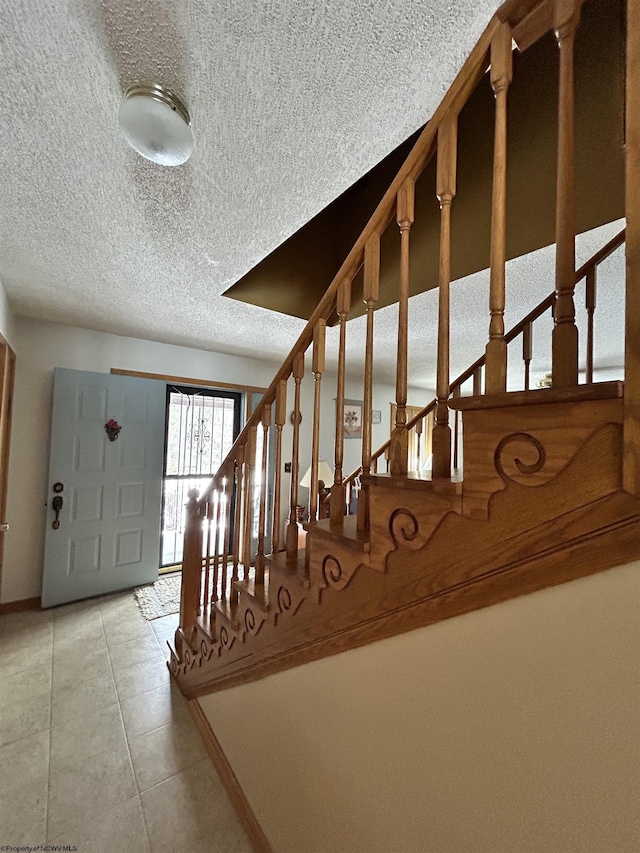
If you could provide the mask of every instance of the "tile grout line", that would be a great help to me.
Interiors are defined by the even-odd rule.
[[[81,829],[86,823],[97,819],[107,812],[100,811],[89,817],[88,821],[84,820],[73,824],[65,828],[65,833]],[[117,691],[115,691],[115,680],[114,683],[114,689],[116,697],[116,701],[111,705],[107,705],[98,709],[95,713],[100,713],[105,710],[108,710],[118,704]],[[98,614],[100,618],[100,624],[104,634],[104,626],[102,620],[102,614],[98,602],[100,597],[93,599],[87,599],[84,601],[95,601],[98,607]],[[64,726],[74,722],[78,717],[73,716],[59,725]],[[107,650],[107,657],[112,676],[114,678],[110,660],[106,644],[106,635],[105,638],[105,650]],[[49,842],[49,822],[47,813],[47,838],[44,843]],[[52,742],[52,734],[53,724],[50,730],[50,750]],[[51,774],[51,756],[50,754],[49,769],[49,781]],[[121,805],[133,798],[132,797],[117,805]],[[92,757],[96,758],[103,753],[99,753]],[[48,813],[48,801],[47,802],[47,811]],[[52,680],[52,690],[53,688],[53,678]],[[111,808],[116,808],[119,806],[115,806]],[[50,790],[50,780],[49,782],[49,788]],[[49,791],[48,792],[48,798],[49,800]]]
[[[191,767],[196,766],[200,762],[196,762],[188,767],[182,768],[164,779],[160,780],[147,788],[141,790],[136,770],[131,757],[130,744],[129,738],[127,734],[122,713],[122,708],[119,700],[120,711],[125,732],[125,737],[133,769],[134,776],[138,790],[138,798],[140,799],[141,809],[150,846],[151,842],[148,830],[145,813],[142,804],[141,795],[148,792],[174,778]],[[131,739],[132,741],[146,736],[152,733],[174,725],[175,721],[173,719],[168,723],[158,726]],[[164,685],[133,695],[122,701],[129,701],[159,689]],[[154,630],[154,637],[161,649],[160,640]],[[110,663],[112,664],[111,655],[109,652]],[[168,684],[171,686],[171,679]],[[146,620],[149,622],[154,620]],[[165,660],[164,655],[162,660]],[[151,660],[155,661],[155,658]]]
[[[107,652],[115,690],[125,743],[132,773],[137,791],[136,795],[141,813],[149,850],[152,850],[150,837],[146,818],[141,798],[141,794],[137,776],[131,754],[130,746],[123,717],[121,701],[116,682],[111,653],[110,645],[107,642]],[[106,643],[106,634],[102,617],[102,610],[99,608],[101,622]]]
[[[51,763],[52,741],[53,715],[53,680],[54,658],[55,624],[55,614],[52,614],[51,649],[51,668],[50,691],[49,724],[49,743],[47,769],[47,791],[45,811],[45,820],[44,824],[45,836],[42,843],[46,844],[49,833],[49,804],[51,784]]]

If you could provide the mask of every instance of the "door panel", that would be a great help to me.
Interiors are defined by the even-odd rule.
[[[156,380],[62,369],[55,369],[54,393],[42,606],[47,607],[155,581],[158,571],[164,429],[165,383]],[[55,516],[52,507],[54,483],[63,483],[63,503],[57,530],[52,525]],[[110,441],[103,426],[112,418],[123,427],[116,441]]]

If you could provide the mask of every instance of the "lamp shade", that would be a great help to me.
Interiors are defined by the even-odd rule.
[[[163,87],[140,84],[134,84],[127,88],[118,116],[120,128],[127,142],[143,157],[157,164],[168,166],[181,165],[189,159],[194,149],[194,140],[190,125],[189,113],[177,97]]]
[[[319,459],[318,470],[318,480],[323,482],[327,485],[333,483],[333,472],[327,462],[323,459]],[[312,470],[310,465],[300,481],[300,486],[307,488],[311,488],[311,476]]]

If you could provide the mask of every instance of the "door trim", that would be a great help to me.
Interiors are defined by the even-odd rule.
[[[203,386],[214,390],[219,389],[225,389],[264,394],[268,388],[247,385],[199,379],[156,373],[111,368],[111,374],[160,380],[168,383],[191,386]]]
[[[164,445],[163,451],[162,490],[162,499],[160,525],[159,574],[182,571],[182,560],[164,565],[163,560],[164,543],[163,541],[165,512],[166,486],[167,480],[172,480],[180,478],[187,479],[201,475],[167,475],[167,458],[169,435],[170,403],[171,395],[175,391],[193,396],[203,393],[208,396],[234,400],[233,445],[242,430],[242,414],[247,411],[250,394],[244,394],[237,385],[234,389],[184,385],[167,382],[166,392]],[[234,497],[230,509],[231,520],[230,529],[231,542],[233,537]],[[218,469],[205,476],[213,477]]]
[[[0,523],[6,521],[9,457],[15,374],[16,355],[2,335],[0,335]],[[4,541],[5,533],[0,532],[0,593],[2,584],[2,571],[4,551]]]

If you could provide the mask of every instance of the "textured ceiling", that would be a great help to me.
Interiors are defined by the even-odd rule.
[[[404,0],[332,0],[243,0],[235,3],[206,0],[170,3],[165,0],[23,0],[3,5],[0,18],[2,100],[0,129],[1,207],[0,277],[17,314],[185,345],[278,359],[287,352],[303,325],[299,320],[221,298],[221,293],[428,119],[497,6],[495,0]],[[191,111],[197,150],[187,165],[169,170],[144,161],[127,146],[117,130],[117,112],[124,87],[133,81],[155,81],[176,90]]]
[[[95,329],[226,352],[282,360],[303,327],[303,321],[221,297],[221,293],[428,119],[494,10],[496,2],[381,0],[318,3],[313,0],[167,3],[148,0],[25,0],[5,4],[0,12],[2,103],[0,110],[0,276],[16,313]],[[116,117],[123,87],[135,80],[157,81],[171,87],[185,100],[192,114],[198,149],[189,164],[173,169],[160,168],[139,158],[120,138]],[[487,331],[488,274],[484,271],[452,284],[452,376],[484,352]],[[601,268],[596,328],[597,366],[619,375],[622,359],[623,251]],[[508,264],[507,328],[515,323],[553,288],[553,249],[549,247]],[[436,293],[431,291],[410,300],[410,384],[432,389],[435,375]],[[376,311],[376,381],[395,381],[397,307]],[[619,229],[619,222],[578,237],[578,264],[587,258]],[[362,363],[363,317],[349,322],[349,372],[355,379]],[[550,369],[549,335],[535,331],[535,377]],[[335,363],[337,328],[328,333],[329,363]],[[519,380],[516,342],[513,385]]]

